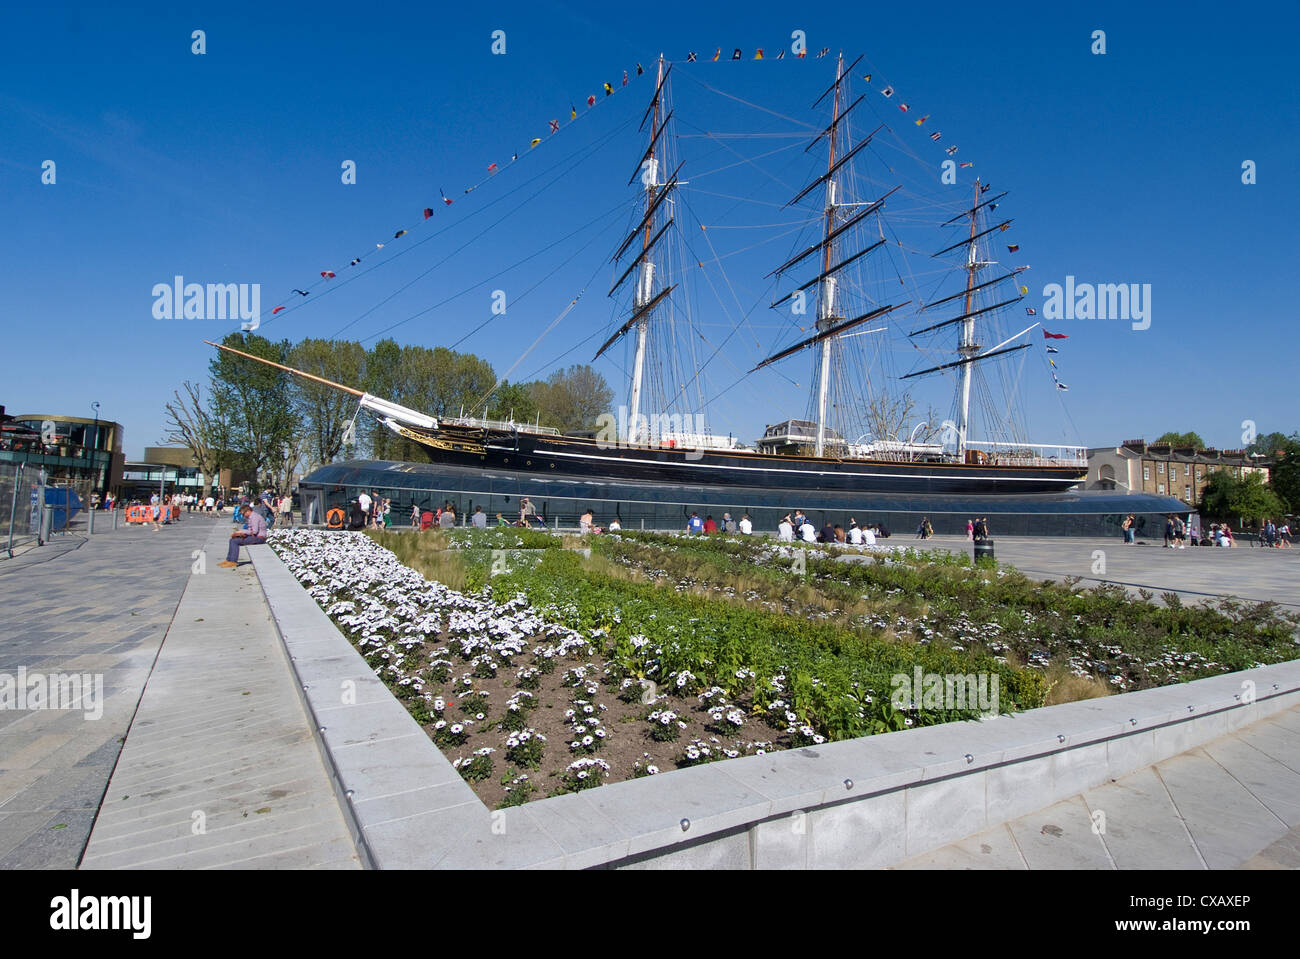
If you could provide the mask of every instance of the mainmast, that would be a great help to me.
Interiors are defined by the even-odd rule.
[[[613,261],[617,262],[639,237],[641,241],[639,254],[614,284],[609,293],[611,297],[635,271],[637,277],[633,300],[633,314],[597,351],[595,359],[626,332],[636,328],[636,342],[631,384],[630,413],[624,442],[634,443],[642,441],[640,425],[646,348],[650,314],[673,290],[673,285],[655,293],[656,268],[650,253],[673,222],[671,217],[656,230],[660,210],[670,191],[677,186],[677,170],[664,182],[660,181],[660,140],[673,114],[663,115],[663,90],[671,65],[666,66],[662,52],[658,60],[656,87],[653,99],[642,120],[642,128],[652,116],[650,143],[629,183],[640,176],[645,192],[645,213],[642,220],[623,242],[614,255]]]
[[[879,126],[861,142],[845,152],[841,150],[840,126],[849,113],[864,99],[862,95],[846,107],[842,107],[843,83],[861,57],[845,68],[842,53],[838,59],[836,80],[813,104],[814,110],[827,95],[833,93],[832,123],[807,146],[805,153],[826,136],[829,144],[827,170],[787,203],[787,207],[799,202],[817,187],[825,183],[825,196],[822,238],[774,270],[769,276],[781,274],[815,253],[820,253],[821,273],[770,305],[774,308],[818,285],[818,311],[814,335],[763,360],[751,372],[815,344],[821,344],[818,378],[816,456],[825,456],[830,396],[831,357],[834,339],[848,330],[905,306],[910,301],[882,306],[850,319],[845,319],[837,308],[838,273],[855,261],[884,245],[883,239],[834,263],[837,242],[847,231],[882,209],[886,199],[902,187],[897,187],[875,200],[866,202],[846,202],[841,199],[836,173],[864,149],[884,126]],[[838,222],[840,210],[847,207],[863,207],[842,222]]]

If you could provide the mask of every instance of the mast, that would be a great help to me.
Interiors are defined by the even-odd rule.
[[[648,214],[654,207],[658,186],[658,159],[655,151],[660,131],[661,95],[664,77],[664,60],[661,52],[658,62],[650,145],[644,160],[647,218],[642,235],[642,250],[641,267],[634,298],[634,308],[641,316],[636,325],[636,341],[626,442],[635,443],[640,439],[639,419],[649,318],[649,310],[645,309],[654,297],[654,264],[647,254],[652,243],[651,234],[654,219]]]
[[[975,181],[973,206],[970,215],[970,233],[967,252],[967,282],[964,300],[964,318],[962,322],[961,338],[958,351],[962,359],[970,359],[978,353],[979,348],[975,344],[975,319],[972,312],[976,273],[979,267],[976,239],[977,212],[980,205],[980,182],[978,176]],[[960,365],[959,393],[960,399],[957,446],[959,462],[965,462],[969,420],[969,410],[972,363],[967,362]]]
[[[818,333],[824,333],[834,325],[834,301],[836,278],[831,270],[832,242],[835,225],[836,197],[836,181],[833,175],[836,168],[836,153],[838,126],[840,117],[841,83],[844,73],[843,53],[838,58],[833,102],[832,123],[828,129],[829,143],[823,240],[822,289],[819,299],[819,315],[816,325]],[[816,442],[815,455],[819,457],[824,455],[831,355],[834,338],[826,336],[821,343]]]

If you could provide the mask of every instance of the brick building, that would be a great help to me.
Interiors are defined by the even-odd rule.
[[[1166,444],[1150,444],[1143,440],[1128,440],[1118,447],[1088,449],[1088,476],[1084,488],[1106,490],[1121,489],[1173,496],[1190,506],[1197,506],[1211,474],[1225,469],[1238,479],[1251,473],[1260,473],[1264,482],[1268,482],[1269,472],[1266,459],[1248,454],[1243,450],[1203,450]]]

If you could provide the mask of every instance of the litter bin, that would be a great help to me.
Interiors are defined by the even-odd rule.
[[[975,540],[973,557],[976,564],[982,560],[986,560],[991,563],[995,562],[994,547],[993,539]]]

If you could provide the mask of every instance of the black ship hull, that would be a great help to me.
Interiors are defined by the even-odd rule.
[[[432,463],[529,474],[563,475],[606,481],[628,480],[708,487],[744,487],[794,493],[837,491],[861,493],[918,493],[1019,495],[1061,493],[1079,484],[1086,478],[1086,467],[1077,465],[972,464],[792,456],[766,453],[614,445],[580,437],[550,435],[443,423],[433,429],[400,426],[397,432],[422,446]]]

